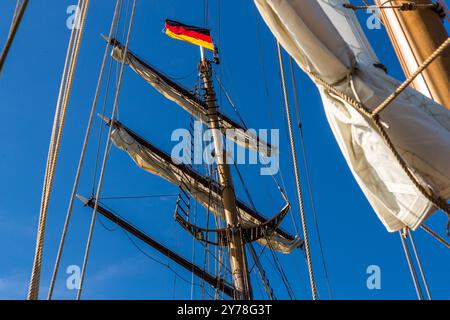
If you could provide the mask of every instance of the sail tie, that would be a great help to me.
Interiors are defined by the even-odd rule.
[[[393,93],[382,103],[376,108],[371,113],[372,117],[375,117],[394,101],[423,71],[437,58],[445,51],[450,44],[450,37],[449,37],[430,55],[412,75],[406,79],[404,83],[396,89],[394,93]]]

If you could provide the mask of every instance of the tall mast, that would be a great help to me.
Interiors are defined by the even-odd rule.
[[[252,297],[250,283],[248,275],[248,266],[245,251],[244,242],[240,230],[235,194],[229,166],[226,161],[226,155],[224,151],[222,134],[220,132],[220,123],[217,111],[216,96],[213,85],[211,64],[205,57],[205,53],[203,48],[201,48],[201,54],[200,71],[205,89],[205,100],[208,106],[208,110],[213,136],[220,185],[222,189],[223,202],[225,219],[230,232],[229,246],[230,262],[233,280],[237,294],[236,299],[243,300],[250,300]]]
[[[387,30],[406,77],[410,76],[448,37],[447,33],[440,16],[436,11],[437,5],[430,0],[415,0],[417,7],[413,10],[403,10],[387,8],[380,10],[382,18]],[[450,109],[450,63],[450,54],[447,53],[440,56],[420,75],[416,79],[413,83],[414,88],[449,109]],[[404,4],[404,1],[394,0],[385,5],[389,7],[396,6]],[[377,7],[382,5],[387,1],[381,0],[375,0]]]

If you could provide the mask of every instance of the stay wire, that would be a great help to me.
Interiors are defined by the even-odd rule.
[[[65,221],[59,246],[55,264],[50,284],[48,296],[48,300],[52,299],[58,273],[68,231],[72,214],[74,201],[78,187],[79,181],[84,163],[85,156],[90,136],[94,114],[96,109],[105,67],[109,50],[109,42],[106,46],[96,91],[89,118],[79,162],[75,179],[68,207]],[[121,0],[117,0],[113,18],[110,30],[110,37],[116,25],[116,20],[118,12],[118,7]]]
[[[99,164],[104,126],[103,124],[100,128],[98,136],[96,155],[94,163],[93,179],[92,184],[92,196],[96,195],[95,194],[95,190]],[[109,95],[111,84],[112,73],[114,60],[110,55],[109,58],[109,63],[108,72],[105,91],[102,108],[101,115],[104,116],[106,115],[106,110],[108,102]],[[114,37],[116,40],[118,34],[121,21],[122,11],[123,13],[123,7],[124,1],[120,0],[120,6],[115,28]]]
[[[72,30],[67,51],[64,69],[59,91],[48,153],[41,199],[38,228],[35,253],[28,293],[28,300],[35,300],[39,299],[40,282],[45,236],[48,209],[54,181],[55,174],[67,112],[67,109],[70,97],[81,44],[84,32],[87,13],[89,6],[89,0],[84,1],[80,0],[77,5],[81,7],[80,28],[75,28]]]
[[[290,57],[290,65],[292,84],[293,88],[296,111],[298,122],[298,129],[299,127],[301,145],[306,176],[307,185],[310,198],[314,221],[318,239],[321,256],[322,263],[325,275],[329,298],[332,299],[332,292],[327,264],[326,262],[323,244],[319,224],[312,186],[312,181],[311,177],[307,151],[303,130],[303,123],[300,110],[299,95],[298,96],[297,81],[295,75],[294,62],[292,57]]]
[[[309,243],[308,234],[305,211],[304,208],[302,191],[301,187],[299,171],[297,161],[297,157],[291,116],[290,111],[290,107],[287,89],[282,52],[281,44],[277,41],[278,54],[281,76],[283,86],[283,90],[285,101],[286,115],[288,123],[292,155],[292,159],[296,181],[297,191],[300,210],[300,216],[302,224],[306,257],[311,288],[312,296],[313,300],[317,300],[317,292],[314,275],[311,255]]]
[[[80,286],[77,295],[77,300],[80,300],[82,292],[85,279],[87,265],[90,251],[94,228],[97,214],[98,206],[98,200],[100,197],[106,166],[108,160],[109,154],[109,149],[111,142],[111,138],[113,129],[113,125],[117,114],[117,109],[119,101],[120,92],[125,66],[125,58],[128,51],[134,20],[137,0],[134,0],[129,25],[124,54],[123,58],[119,77],[119,81],[116,89],[116,93],[112,115],[111,121],[112,121],[109,131],[101,171],[97,189],[95,205],[93,210],[92,217],[85,254],[80,282]]]

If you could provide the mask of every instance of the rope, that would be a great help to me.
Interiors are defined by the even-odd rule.
[[[67,108],[73,82],[73,76],[76,68],[79,52],[81,42],[84,31],[85,23],[90,0],[84,1],[80,0],[78,5],[82,4],[81,9],[81,24],[79,29],[73,28],[70,39],[58,98],[49,149],[41,201],[38,230],[36,244],[36,249],[31,277],[28,295],[28,300],[37,300],[39,295],[40,278],[42,263],[45,234],[47,215],[57,162],[66,115]]]
[[[446,201],[437,195],[433,194],[431,190],[423,186],[396,149],[394,145],[381,122],[378,114],[374,114],[367,109],[364,105],[353,98],[342,92],[332,85],[328,83],[317,74],[310,71],[306,71],[309,75],[327,90],[335,95],[353,107],[364,116],[369,119],[371,119],[375,127],[394,156],[404,172],[421,194],[437,208],[441,210],[450,216],[450,208]],[[443,43],[448,45],[450,37]],[[392,99],[395,99],[402,92],[400,92]],[[417,72],[413,73],[417,76]]]
[[[401,231],[399,231],[399,233],[404,251],[405,255],[408,265],[412,278],[415,289],[419,300],[423,300],[423,296],[420,285],[418,280],[417,275],[415,268],[411,259],[411,257],[406,241],[406,234],[405,234]]]
[[[450,243],[448,242],[436,233],[431,229],[425,225],[423,224],[422,223],[421,228],[433,237],[438,241],[442,243],[445,246],[450,249]]]
[[[248,128],[244,120],[236,106],[234,102],[233,102],[229,93],[226,89],[221,80],[219,76],[214,72],[214,75],[219,85],[221,90],[225,93],[225,96],[227,100],[235,112],[241,122],[241,123],[243,126],[243,128],[247,130]]]
[[[94,228],[96,219],[99,202],[100,195],[102,190],[102,186],[107,162],[109,157],[109,152],[111,141],[112,132],[114,126],[110,126],[106,145],[104,155],[102,166],[97,189],[95,205],[93,211],[86,249],[83,264],[82,272],[80,282],[80,287],[77,294],[77,300],[80,300],[83,288],[91,245]],[[123,58],[121,62],[121,67],[119,75],[114,104],[111,120],[111,123],[114,123],[117,113],[119,99],[121,87],[125,66],[125,61],[129,46],[135,14],[136,4],[137,0],[134,0],[129,25],[125,48]]]
[[[366,6],[368,5],[363,6],[359,6],[351,4],[346,4],[348,3],[343,4],[343,7],[354,11],[362,10],[366,10],[375,7],[379,9],[397,9],[401,11],[414,11],[418,9],[432,9],[436,8],[437,3],[429,4],[418,4],[414,2],[407,2],[397,5],[392,5],[386,6],[383,4],[380,6]],[[383,3],[387,3],[392,1],[387,1]]]
[[[327,288],[330,299],[332,299],[332,292],[330,282],[329,274],[324,251],[317,213],[312,187],[308,158],[305,141],[303,131],[303,125],[301,117],[299,99],[297,88],[297,83],[295,75],[294,64],[293,59],[294,58],[290,57],[290,68],[295,101],[296,110],[300,135],[301,146],[302,150],[305,169],[306,173],[306,177],[313,215],[315,225],[316,229],[322,261],[324,271],[326,280]]]
[[[428,300],[432,300],[431,292],[430,291],[427,280],[426,279],[425,274],[423,270],[422,264],[414,241],[413,236],[410,230],[408,228],[407,232],[408,236],[409,236],[411,244],[417,263],[422,280],[424,284],[425,288],[428,298]]]
[[[94,168],[92,178],[92,189],[91,194],[93,195],[95,194],[96,182],[97,174],[100,160],[100,156],[102,143],[103,131],[105,126],[101,125],[98,135],[97,142],[96,157],[95,155]],[[114,58],[110,57],[107,76],[106,85],[101,113],[102,116],[105,116],[108,102],[109,95],[111,84],[111,80],[113,68]],[[117,19],[116,25],[117,27],[114,34],[114,39],[117,39],[120,27],[123,9],[124,5],[124,1],[121,1],[119,11],[120,13]]]
[[[305,250],[308,268],[309,275],[312,294],[313,300],[317,300],[317,291],[315,282],[312,262],[309,243],[307,226],[302,193],[300,180],[299,169],[297,163],[297,156],[294,137],[293,126],[290,110],[284,66],[281,46],[279,42],[277,42],[278,54],[279,61],[285,101],[286,113],[288,122],[290,139],[291,148],[296,181],[297,189],[300,211],[300,216],[302,224],[304,238]]]
[[[426,59],[418,69],[399,87],[382,103],[376,108],[372,112],[372,117],[376,116],[395,100],[415,79],[418,75],[422,73],[432,62],[444,52],[450,44],[450,36],[430,55],[430,57]]]
[[[29,0],[24,0],[21,5],[22,0],[18,0],[16,6],[13,18],[11,25],[9,34],[1,54],[0,57],[0,74],[2,70],[8,54],[12,45],[14,39],[18,30],[29,2]]]
[[[266,275],[266,273],[262,265],[259,260],[259,258],[252,243],[248,243],[247,247],[254,262],[254,265],[250,269],[250,274],[255,267],[256,267],[259,276],[262,282],[267,295],[270,300],[276,300],[276,298],[273,289],[270,284],[269,280]],[[253,210],[257,211],[255,204],[253,200],[243,177],[236,163],[233,162],[234,167],[238,175],[239,179],[248,199]],[[266,236],[267,243],[269,243],[269,241]]]
[[[48,300],[52,299],[54,289],[60,265],[60,263],[70,222],[72,214],[73,206],[83,166],[88,143],[91,131],[92,124],[98,100],[108,55],[110,45],[108,40],[106,46],[96,91],[89,118],[83,145],[75,179],[67,211],[66,218],[62,233],[55,264],[48,295]],[[117,17],[121,0],[117,0],[113,18],[109,34],[110,39],[116,26]]]

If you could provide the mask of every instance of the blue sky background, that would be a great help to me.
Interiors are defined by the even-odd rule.
[[[0,80],[0,106],[2,147],[0,155],[0,299],[25,299],[33,257],[42,183],[54,110],[70,32],[66,27],[66,8],[75,1],[51,0],[44,2],[31,2]],[[388,234],[377,218],[351,175],[327,124],[316,88],[307,77],[297,70],[301,109],[315,200],[332,292],[333,299],[415,299],[415,294],[398,234]],[[250,1],[223,1],[210,1],[210,26],[221,50],[223,64],[218,71],[248,125],[255,128],[281,128],[281,166],[297,224],[299,218],[280,87],[275,42]],[[96,225],[83,299],[189,299],[191,287],[169,270],[142,254],[137,247],[166,264],[167,260],[140,242],[134,243],[120,230],[104,220]],[[49,214],[42,279],[41,298],[46,296],[58,244],[104,49],[100,35],[108,32],[114,6],[113,1],[92,1],[72,94]],[[166,195],[155,199],[105,201],[108,205],[149,234],[190,258],[192,252],[192,239],[172,220],[178,188],[162,180],[138,169],[126,154],[113,147],[104,183],[103,196]],[[203,1],[158,0],[140,0],[137,7],[135,25],[130,46],[133,51],[189,88],[193,87],[196,77],[195,71],[199,56],[197,48],[168,38],[161,32],[165,17],[196,25],[204,25]],[[174,129],[188,126],[189,119],[186,113],[157,93],[135,74],[126,69],[120,101],[120,120],[156,145],[168,152],[174,147],[169,137]],[[450,277],[448,273],[449,251],[419,230],[415,235],[434,298],[449,299]],[[70,265],[81,265],[90,221],[90,211],[76,203],[55,297],[61,299],[74,299],[76,292],[67,290],[65,269]],[[273,216],[284,205],[271,178],[258,176],[258,167],[243,166],[242,172],[258,209],[268,217]],[[296,252],[288,256],[279,256],[298,299],[310,299],[307,271],[302,252]],[[305,178],[303,165],[302,176],[316,277],[321,298],[329,299]],[[404,79],[384,29],[365,30],[380,58],[394,76]],[[100,121],[96,122],[80,186],[79,193],[90,196]],[[15,2],[11,0],[0,3],[0,39],[6,38]],[[382,273],[382,290],[369,291],[366,286],[368,265],[380,265]],[[282,282],[269,261],[262,258],[278,298],[289,298]],[[447,221],[442,213],[430,218],[429,225],[442,232]],[[237,118],[222,94],[222,111]],[[245,200],[243,189],[236,178],[238,196]],[[173,266],[183,278],[190,279],[188,272]],[[290,216],[283,226],[294,233]],[[256,283],[254,289],[256,297],[265,298]],[[197,246],[196,262],[202,264],[203,259]],[[195,298],[201,298],[201,289],[195,287]],[[368,15],[359,13],[363,26]],[[111,111],[112,97],[106,107]]]

